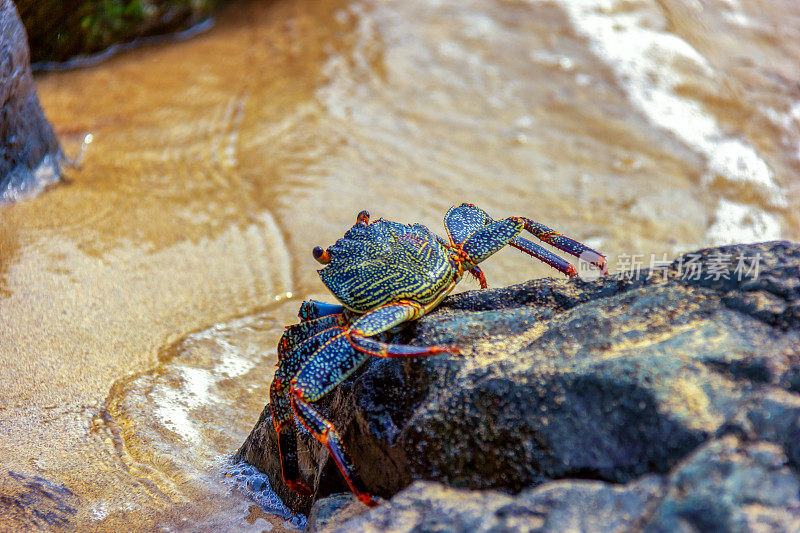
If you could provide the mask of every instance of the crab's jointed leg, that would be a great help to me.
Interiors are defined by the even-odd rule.
[[[525,222],[525,229],[544,242],[553,246],[576,257],[582,258],[588,261],[602,270],[606,269],[606,259],[603,255],[581,243],[559,233],[538,222],[522,217]]]
[[[273,422],[278,437],[279,453],[283,478],[286,484],[298,493],[307,496],[311,494],[310,488],[302,481],[298,463],[296,434],[293,413],[288,394],[291,379],[308,361],[315,352],[329,340],[339,334],[341,329],[337,327],[330,327],[307,339],[292,351],[279,360],[279,365],[272,382],[270,389],[270,404]],[[310,324],[311,321],[300,324]]]
[[[322,444],[326,446],[354,494],[367,505],[376,505],[355,471],[352,461],[341,444],[341,439],[331,423],[310,404],[318,400],[351,374],[372,356],[385,357],[411,357],[429,355],[446,352],[459,353],[455,347],[393,345],[372,340],[366,337],[384,332],[399,324],[415,319],[425,313],[426,308],[415,302],[403,301],[382,306],[359,317],[350,327],[326,329],[299,347],[298,361],[280,368],[281,378],[292,371],[296,372],[291,381],[289,393],[292,408],[296,416]],[[324,344],[312,347],[311,342],[318,343],[324,339]],[[313,358],[305,352],[314,347]],[[284,469],[284,474],[293,472],[290,466]],[[283,434],[279,434],[279,444],[284,442]],[[285,395],[280,404],[281,408],[286,404]],[[284,430],[288,440],[288,424]],[[288,451],[296,454],[296,450],[288,447]],[[276,395],[286,390],[276,390]]]
[[[302,344],[318,333],[326,329],[343,325],[341,324],[341,315],[327,315],[320,318],[307,320],[286,327],[284,333],[279,341],[277,350],[279,363]]]
[[[539,245],[521,237],[515,237],[509,244],[515,248],[535,258],[540,260],[559,271],[570,277],[577,275],[577,271],[574,266],[564,259]]]
[[[498,221],[492,222],[473,231],[461,244],[460,249],[471,268],[489,257],[511,242],[524,228],[524,221],[518,217],[511,217]]]
[[[445,217],[445,225],[452,244],[456,246],[462,246],[479,231],[483,228],[496,222],[483,210],[472,204],[464,203],[459,206],[450,208]],[[606,261],[605,257],[601,254],[579,242],[565,236],[539,223],[524,217],[512,217],[522,221],[524,229],[531,233],[544,242],[572,255],[586,260],[605,271]],[[515,236],[507,242],[512,246],[544,262],[571,277],[577,275],[575,267],[565,260],[542,247],[520,236]]]
[[[432,355],[442,353],[460,353],[456,347],[429,346],[416,346],[389,344],[366,338],[386,331],[397,325],[415,320],[427,313],[425,307],[413,301],[401,301],[396,303],[387,304],[365,314],[355,321],[347,331],[348,340],[358,350],[377,357],[411,357]]]
[[[299,318],[304,321],[310,320],[336,314],[341,315],[345,308],[341,305],[322,302],[315,300],[304,300],[301,304],[298,314]]]
[[[475,267],[467,271],[470,274],[478,281],[482,289],[488,288],[488,284],[485,276],[483,272],[479,267],[475,266]],[[447,248],[451,247],[454,243],[445,239],[438,235],[434,234],[436,238],[443,246]],[[457,243],[461,245],[461,242]]]
[[[293,411],[301,422],[329,451],[351,489],[358,499],[367,505],[373,506],[377,504],[369,494],[353,466],[352,460],[341,445],[341,439],[331,423],[321,416],[310,403],[316,401],[351,374],[371,356],[353,349],[344,332],[340,330],[335,336],[325,343],[292,380],[290,394]]]
[[[488,284],[485,276],[482,270],[477,266],[476,266],[467,272],[477,279],[482,289],[488,288]]]

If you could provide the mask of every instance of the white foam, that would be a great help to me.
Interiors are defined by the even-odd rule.
[[[760,106],[759,111],[763,113],[772,123],[783,131],[783,141],[788,144],[794,139],[800,129],[800,102],[795,102],[786,110],[777,110],[771,107],[765,106]],[[795,154],[795,159],[800,160],[800,143],[797,143]]]
[[[708,232],[708,237],[713,245],[719,245],[757,242],[780,239],[781,233],[780,223],[777,217],[754,207],[720,199],[715,215],[715,220]]]
[[[761,24],[746,15],[743,11],[741,5],[738,0],[721,0],[723,10],[722,15],[725,20],[732,24],[745,28],[763,28],[763,24]],[[699,8],[702,9],[702,4]]]
[[[574,63],[570,57],[560,54],[555,54],[545,49],[537,49],[531,51],[529,55],[531,59],[542,64],[559,68],[564,71],[569,71],[573,69]]]
[[[196,341],[209,342],[214,343],[220,351],[219,361],[210,372],[212,376],[224,376],[231,378],[242,376],[255,367],[259,359],[257,355],[263,350],[256,345],[236,346],[226,339],[226,333],[230,331],[236,331],[250,326],[252,322],[251,316],[232,320],[226,323],[213,326],[206,330],[189,335],[189,339]]]
[[[218,341],[223,350],[220,361],[215,367],[213,371],[215,375],[224,375],[230,378],[234,378],[244,375],[256,365],[257,360],[254,358],[255,354],[255,349],[249,349],[243,353],[238,352],[230,343],[220,340]]]
[[[465,11],[460,14],[459,21],[462,25],[462,30],[464,35],[469,38],[483,39],[487,39],[497,35],[500,31],[497,22],[488,16],[473,12],[469,12]]]
[[[712,67],[696,49],[676,35],[666,31],[667,23],[660,14],[660,9],[655,5],[650,9],[634,9],[630,3],[618,0],[565,0],[559,4],[568,14],[575,29],[589,40],[593,52],[610,66],[633,104],[651,123],[673,134],[692,149],[705,157],[707,162],[706,181],[719,178],[735,182],[746,182],[758,187],[767,197],[772,206],[782,206],[787,203],[783,193],[773,180],[772,171],[752,146],[737,138],[725,136],[715,118],[706,112],[698,101],[679,96],[679,87],[686,82],[687,74],[715,82],[716,75]],[[738,9],[738,3],[731,1],[728,7],[733,10]],[[761,218],[771,218],[765,212]],[[528,0],[533,3],[543,0]]]
[[[32,170],[27,169],[24,165],[20,165],[11,171],[7,179],[7,185],[5,190],[0,189],[0,205],[23,200],[30,198],[42,191],[45,187],[58,181],[61,175],[59,163],[62,156],[58,155],[46,154],[36,168]]]
[[[181,367],[180,371],[183,385],[178,389],[163,383],[154,389],[153,395],[155,406],[155,413],[165,427],[176,433],[187,442],[198,445],[202,440],[196,424],[189,416],[191,410],[210,403],[218,402],[219,398],[210,391],[215,379],[208,370],[190,367]]]
[[[748,181],[767,189],[775,189],[776,187],[771,177],[772,173],[766,163],[757,155],[753,149],[737,139],[725,139],[717,143],[713,151],[709,152],[708,171],[710,176],[719,175],[727,177],[733,181],[744,182]],[[783,206],[786,201],[780,191],[776,190],[770,198],[774,205]]]

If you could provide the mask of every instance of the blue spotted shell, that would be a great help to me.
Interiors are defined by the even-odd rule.
[[[407,225],[379,219],[369,224],[357,224],[348,230],[343,237],[327,250],[331,258],[330,263],[318,271],[323,282],[338,300],[346,307],[356,312],[363,313],[389,303],[410,299],[423,305],[431,302],[454,281],[457,270],[450,260],[448,251],[428,228],[420,224]]]

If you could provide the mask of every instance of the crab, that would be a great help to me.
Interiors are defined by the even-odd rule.
[[[369,213],[363,211],[357,215],[356,224],[328,249],[314,248],[313,257],[326,266],[318,271],[323,282],[341,304],[330,304],[310,300],[302,303],[299,314],[301,322],[287,327],[278,345],[278,365],[270,390],[270,406],[278,442],[282,474],[285,484],[302,496],[311,496],[311,490],[302,478],[298,463],[295,417],[326,447],[355,496],[367,506],[377,504],[367,490],[332,423],[324,418],[314,404],[372,357],[412,357],[461,352],[454,346],[414,346],[385,343],[372,338],[431,312],[451,292],[466,272],[478,279],[482,289],[487,287],[486,279],[478,264],[505,246],[510,245],[544,262],[570,277],[577,275],[575,267],[564,259],[519,235],[525,229],[545,243],[587,261],[605,273],[606,259],[602,254],[541,224],[523,217],[511,217],[496,221],[476,205],[464,203],[450,208],[443,219],[448,239],[440,237],[421,224],[407,225],[382,219],[370,222]]]

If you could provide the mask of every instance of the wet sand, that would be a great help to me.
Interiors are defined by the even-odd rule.
[[[8,472],[52,482],[37,492],[57,491],[72,511],[56,511],[72,528],[190,529],[283,527],[283,518],[264,515],[245,493],[222,483],[221,463],[241,442],[265,403],[277,337],[303,297],[324,294],[309,250],[337,239],[362,209],[393,220],[425,223],[438,231],[448,205],[474,201],[497,217],[520,214],[539,220],[609,254],[669,255],[710,244],[779,238],[800,239],[800,90],[796,4],[788,1],[753,7],[722,0],[697,13],[691,2],[610,3],[603,11],[578,0],[563,2],[405,2],[287,1],[234,4],[223,12],[213,30],[188,42],[141,49],[90,69],[38,77],[41,104],[69,153],[88,132],[94,136],[80,168],[67,169],[64,183],[29,201],[0,208],[0,429],[0,486],[6,494],[28,489]],[[509,249],[488,260],[483,271],[495,286],[555,273]],[[36,502],[27,511],[2,517],[12,527],[49,526],[35,514]],[[227,350],[223,337],[248,369],[217,367]],[[235,419],[211,433],[181,432],[181,412],[193,428]],[[236,317],[251,321],[244,332],[213,329]],[[204,331],[214,341],[206,354],[190,339]],[[209,384],[191,389],[199,371]]]

